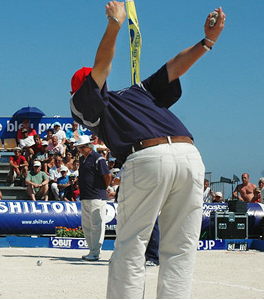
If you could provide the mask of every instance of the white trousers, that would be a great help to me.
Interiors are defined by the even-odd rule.
[[[156,219],[160,211],[159,221],[160,237],[159,251],[160,263],[158,279],[157,298],[189,298],[191,293],[191,287],[197,248],[201,227],[202,215],[203,193],[204,175],[205,169],[200,154],[194,145],[186,143],[173,143],[148,148],[131,154],[125,162],[118,199],[117,236],[115,243],[115,249],[110,260],[108,277],[107,298],[127,299],[131,298],[138,299],[144,297],[145,274],[145,251]]]
[[[83,199],[81,202],[82,224],[82,227],[84,234],[86,240],[90,251],[89,254],[95,256],[99,256],[104,239],[105,231],[105,227],[106,205],[106,201],[100,199],[96,199],[90,200]]]
[[[57,201],[61,200],[59,198],[59,189],[57,183],[52,183],[51,185],[51,189],[56,201]]]

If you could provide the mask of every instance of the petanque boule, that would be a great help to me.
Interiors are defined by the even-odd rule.
[[[37,266],[42,266],[42,261],[40,260],[37,261]]]

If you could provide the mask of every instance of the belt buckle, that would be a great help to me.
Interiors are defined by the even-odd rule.
[[[168,143],[171,145],[172,144],[171,139],[171,137],[169,136],[167,136]]]

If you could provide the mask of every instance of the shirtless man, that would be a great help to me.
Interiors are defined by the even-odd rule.
[[[257,186],[254,184],[249,182],[249,176],[247,173],[243,173],[241,177],[243,183],[238,185],[233,193],[233,197],[243,201],[246,202],[250,202],[254,195],[254,190],[255,190]],[[239,198],[238,193],[240,193],[240,197]]]

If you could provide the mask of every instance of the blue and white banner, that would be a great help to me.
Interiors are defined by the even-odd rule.
[[[60,226],[70,228],[78,228],[81,224],[81,202],[75,202],[51,201],[46,202],[44,201],[25,201],[19,200],[15,201],[7,200],[2,200],[0,203],[0,235],[55,235],[55,228]],[[248,216],[248,228],[249,236],[261,234],[261,221],[264,217],[264,205],[257,203],[249,203],[247,212]],[[203,215],[201,233],[209,231],[210,223],[210,212],[227,210],[227,204],[208,203],[203,205]],[[117,222],[116,218],[117,214],[117,203],[107,202],[106,227],[106,236],[115,236],[115,231]],[[209,247],[213,246],[209,244],[207,245],[200,245],[200,247]]]
[[[54,235],[56,227],[78,228],[81,224],[81,202],[48,201],[25,201],[17,200],[19,201],[4,200],[0,202],[0,235]],[[106,233],[109,235],[115,235],[116,219],[116,209],[117,203],[107,202],[106,227]]]
[[[34,128],[39,135],[40,135],[42,139],[47,133],[48,128],[53,128],[53,124],[58,121],[61,125],[61,129],[65,131],[65,132],[72,127],[73,118],[69,117],[43,117],[41,118],[30,118],[30,127]],[[11,117],[0,117],[0,139],[2,139],[2,141],[6,138],[17,138],[17,134],[18,130],[22,127],[22,123],[23,119],[19,119]],[[86,134],[91,136],[91,132],[85,127],[81,125],[80,124],[80,129]]]

